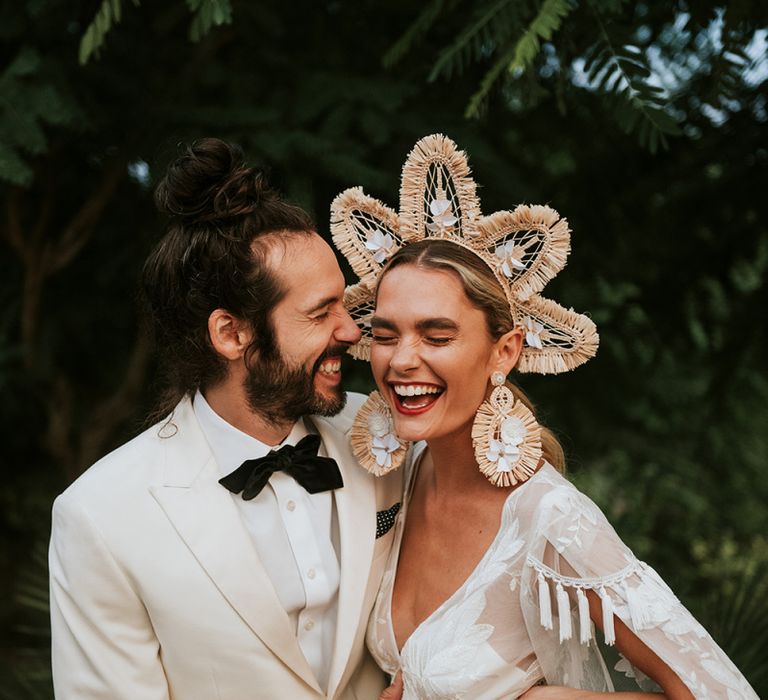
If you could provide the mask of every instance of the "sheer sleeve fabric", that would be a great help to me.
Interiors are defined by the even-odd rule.
[[[586,591],[594,591],[601,600],[605,642],[611,646],[615,640],[614,614],[677,674],[697,699],[756,699],[757,695],[731,661],[650,566],[637,559],[621,540],[594,503],[559,475],[553,474],[549,490],[541,494],[532,523],[531,542],[521,576],[521,604],[526,625],[536,656],[549,683],[605,691],[614,689],[596,643],[594,626],[590,619]],[[655,684],[624,660],[619,666],[645,690],[655,689]]]

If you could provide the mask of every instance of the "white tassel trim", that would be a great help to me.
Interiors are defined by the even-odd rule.
[[[602,604],[603,630],[606,644],[612,646],[615,642],[614,614],[613,603],[605,588],[601,587],[599,594],[601,598]]]
[[[649,624],[648,613],[638,598],[636,589],[632,587],[626,579],[634,575],[642,578],[647,565],[635,560],[622,570],[610,576],[595,578],[577,578],[565,576],[545,565],[530,554],[526,561],[537,573],[541,625],[548,630],[553,629],[550,593],[547,579],[551,579],[556,586],[555,595],[558,608],[560,642],[567,640],[573,636],[573,627],[570,602],[566,587],[575,588],[577,601],[580,643],[588,645],[592,638],[592,625],[588,600],[585,593],[586,588],[597,592],[601,600],[603,630],[606,644],[613,645],[615,641],[614,603],[607,589],[611,589],[626,600],[631,619],[625,621],[636,630],[646,629]]]
[[[577,595],[579,616],[580,632],[580,644],[589,644],[592,637],[592,625],[589,613],[589,607],[587,597],[582,588],[577,588]]]
[[[543,628],[549,630],[553,630],[550,594],[546,579],[541,572],[539,572],[538,579],[539,602],[540,608],[540,622]]]
[[[559,581],[556,588],[556,595],[558,610],[560,638],[560,643],[572,637],[572,625],[570,607],[570,601],[567,593]]]
[[[643,609],[643,605],[638,599],[636,588],[631,587],[625,580],[623,587],[632,622],[632,626],[635,631],[639,631],[645,629],[648,625],[648,618],[647,611]]]

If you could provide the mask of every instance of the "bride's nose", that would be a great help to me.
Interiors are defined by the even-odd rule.
[[[420,359],[418,349],[418,344],[401,338],[395,347],[389,364],[392,370],[401,373],[405,373],[418,367],[420,363]]]

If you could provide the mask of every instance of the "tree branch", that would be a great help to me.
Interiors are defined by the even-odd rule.
[[[6,203],[6,219],[7,223],[4,232],[4,236],[12,247],[17,253],[21,259],[25,259],[25,249],[22,230],[21,213],[21,198],[23,190],[17,187],[10,188]]]
[[[74,479],[74,452],[72,448],[71,437],[73,414],[73,389],[70,381],[65,376],[59,376],[51,384],[47,403],[48,411],[48,426],[44,441],[47,451],[64,472],[70,481]]]
[[[126,173],[126,161],[121,158],[112,163],[106,172],[101,184],[83,204],[67,226],[59,239],[54,245],[50,253],[50,259],[46,261],[48,269],[46,275],[57,271],[67,266],[92,236],[96,225],[108,203],[111,199],[118,185]]]
[[[84,424],[71,477],[75,478],[100,456],[122,422],[130,418],[139,398],[145,382],[150,357],[151,344],[146,334],[140,330],[133,347],[122,381],[112,394],[95,406],[87,422]]]

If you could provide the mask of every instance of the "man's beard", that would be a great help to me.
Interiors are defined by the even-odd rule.
[[[346,402],[346,396],[339,386],[332,389],[333,393],[328,396],[320,394],[314,386],[314,378],[321,364],[329,357],[338,357],[346,352],[347,347],[343,345],[328,348],[316,361],[309,372],[303,366],[295,367],[288,365],[273,342],[267,347],[262,348],[249,364],[244,384],[247,399],[251,409],[270,423],[277,424],[293,423],[303,416],[312,414],[330,416],[338,414],[343,408]]]

